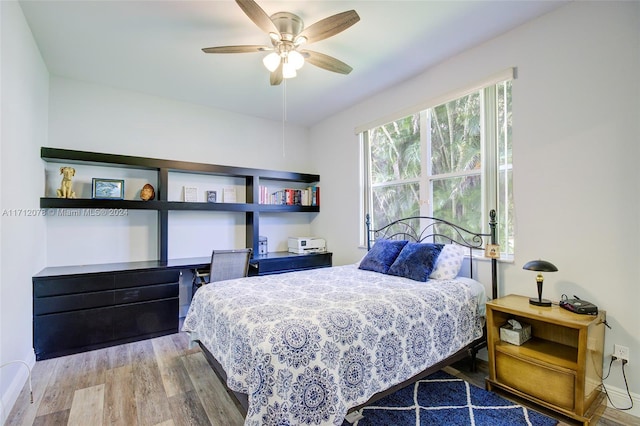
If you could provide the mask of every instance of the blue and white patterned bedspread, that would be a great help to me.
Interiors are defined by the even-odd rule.
[[[229,389],[249,395],[249,407],[245,425],[340,425],[349,408],[364,403],[374,394],[400,383],[452,354],[482,335],[484,292],[484,287],[478,282],[464,278],[449,281],[431,280],[425,283],[358,269],[356,264],[283,274],[239,279],[209,284],[196,292],[183,326],[193,340],[200,340],[227,372]]]

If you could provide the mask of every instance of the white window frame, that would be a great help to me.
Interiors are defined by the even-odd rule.
[[[498,165],[498,135],[496,123],[497,99],[496,85],[502,82],[516,79],[516,68],[510,68],[465,88],[441,96],[426,103],[407,109],[388,117],[357,127],[356,131],[360,136],[361,192],[361,206],[362,223],[365,223],[367,213],[371,211],[372,202],[370,161],[369,130],[413,114],[419,111],[421,123],[422,171],[420,178],[389,182],[377,186],[387,186],[393,184],[411,183],[419,181],[420,189],[420,209],[421,215],[431,216],[432,200],[430,190],[432,181],[453,177],[460,177],[477,174],[477,171],[463,171],[431,176],[431,146],[428,114],[430,109],[470,94],[480,92],[482,106],[481,117],[483,124],[483,131],[481,135],[481,145],[482,167],[480,172],[482,183],[482,232],[488,232],[489,210],[498,209],[499,171],[506,167]],[[366,227],[362,227],[360,243],[366,246]],[[499,223],[498,232],[507,232],[505,223],[501,228]],[[513,253],[502,253],[505,258],[513,257]]]

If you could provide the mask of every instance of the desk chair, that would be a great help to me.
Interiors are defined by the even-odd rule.
[[[246,277],[248,274],[249,263],[252,253],[252,248],[247,249],[227,250],[213,250],[211,256],[210,269],[202,271],[195,270],[193,284],[193,295],[200,286],[213,282],[222,281],[237,278]]]

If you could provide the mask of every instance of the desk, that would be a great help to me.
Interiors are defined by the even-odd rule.
[[[55,267],[45,268],[33,277],[33,343],[37,361],[179,332],[179,279],[181,271],[209,267],[211,257],[196,257],[163,261],[146,261]],[[251,259],[250,275],[262,275],[331,266],[331,253],[295,254],[284,252],[276,252]]]

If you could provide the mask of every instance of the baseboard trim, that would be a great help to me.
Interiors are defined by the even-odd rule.
[[[6,389],[2,394],[0,408],[0,424],[4,425],[25,384],[27,382],[29,375],[28,371],[22,363],[8,364],[3,369],[12,369],[15,371],[14,375]],[[23,361],[29,366],[29,369],[33,369],[36,361],[35,358],[35,353],[33,349],[24,357]]]
[[[605,385],[607,393],[609,397],[607,400],[607,406],[612,409],[626,408],[630,406],[631,402],[626,390],[609,385]],[[631,397],[633,401],[633,408],[628,410],[622,410],[626,413],[640,418],[640,395],[635,393],[631,393]]]

